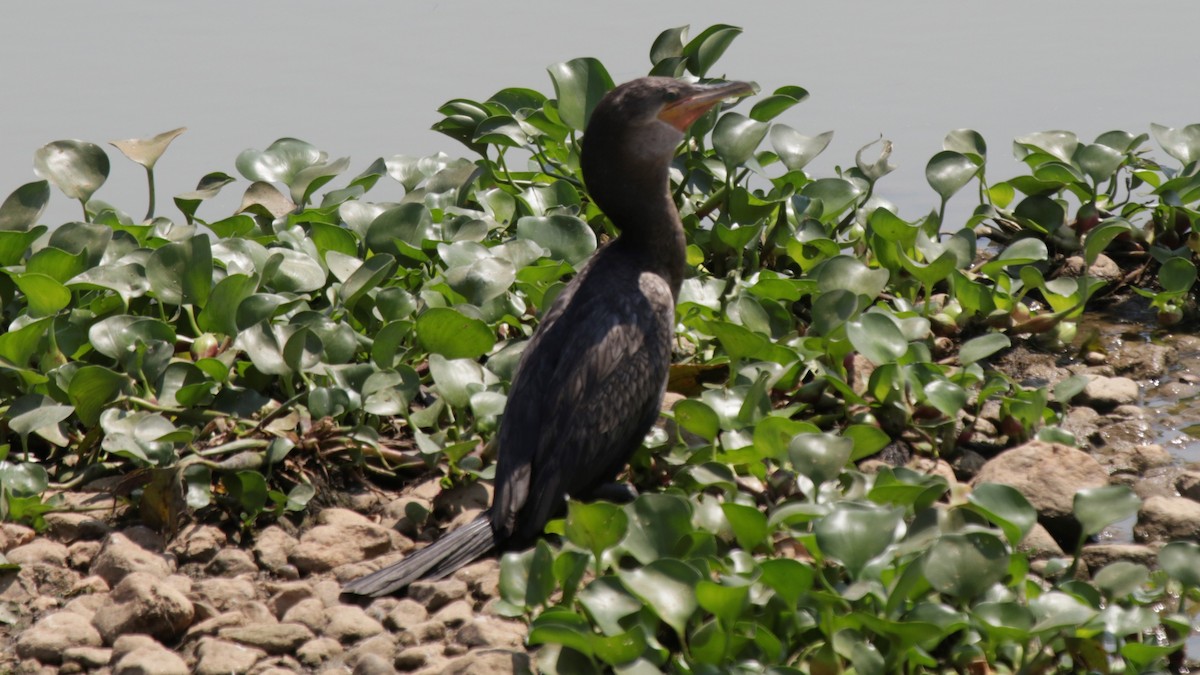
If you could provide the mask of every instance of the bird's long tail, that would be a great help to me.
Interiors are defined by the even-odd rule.
[[[349,582],[343,586],[343,592],[374,597],[388,595],[420,579],[438,579],[444,577],[493,550],[496,544],[488,512],[484,512],[467,525],[452,531],[428,546],[414,552],[395,564]]]

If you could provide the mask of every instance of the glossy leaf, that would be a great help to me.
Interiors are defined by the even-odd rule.
[[[13,232],[27,232],[36,225],[50,198],[49,181],[43,180],[25,184],[13,191],[0,206],[0,232],[8,231]]]
[[[789,126],[782,124],[772,124],[769,133],[773,148],[789,171],[801,171],[826,148],[832,139],[833,131],[826,132],[813,137],[805,136]]]
[[[173,140],[186,131],[186,127],[181,127],[147,138],[122,140],[109,142],[123,153],[126,157],[148,169],[153,169],[156,163]]]
[[[476,358],[491,350],[495,342],[494,334],[483,321],[465,315],[453,309],[435,307],[427,310],[418,317],[416,323],[416,331],[417,339],[425,349],[450,359],[467,358]]]
[[[110,170],[110,163],[107,155],[102,148],[92,143],[75,140],[63,140],[50,143],[38,149],[35,153],[34,160],[35,170],[39,176],[49,181],[70,198],[85,202],[105,183]]]
[[[970,181],[979,172],[979,165],[968,156],[951,150],[945,150],[938,153],[927,163],[925,172],[928,183],[938,193],[942,200],[946,201]]]
[[[580,131],[585,129],[593,110],[605,93],[615,86],[611,77],[605,68],[598,60],[591,58],[580,58],[552,65],[548,70],[553,83],[557,102],[557,111],[562,121],[575,130]]]
[[[1097,488],[1087,488],[1080,490],[1075,494],[1073,504],[1073,513],[1083,527],[1084,534],[1089,536],[1097,534],[1106,527],[1122,520],[1135,517],[1141,505],[1141,499],[1126,485],[1111,485]]]

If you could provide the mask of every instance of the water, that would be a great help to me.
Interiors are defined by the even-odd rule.
[[[969,126],[983,133],[990,146],[990,179],[1017,174],[1009,144],[1016,135],[1054,128],[1072,129],[1088,140],[1112,127],[1145,132],[1153,121],[1177,127],[1200,120],[1200,89],[1194,86],[1194,27],[1200,19],[1200,5],[1178,2],[1135,5],[1116,0],[985,3],[933,0],[916,3],[857,2],[719,3],[713,0],[649,3],[621,0],[606,3],[457,1],[413,3],[287,1],[180,3],[115,0],[103,3],[25,2],[8,8],[0,25],[0,81],[6,104],[0,131],[0,196],[33,179],[31,154],[45,142],[75,137],[99,143],[189,126],[158,165],[161,213],[179,218],[168,197],[192,189],[201,175],[218,169],[234,175],[233,159],[244,148],[263,148],[280,135],[300,137],[337,156],[352,157],[351,176],[379,156],[461,152],[455,142],[430,131],[438,105],[454,97],[484,98],[503,86],[526,86],[552,93],[545,66],[579,56],[598,56],[618,82],[646,73],[650,41],[664,28],[690,23],[694,33],[721,21],[746,28],[719,64],[722,74],[756,81],[766,90],[793,83],[807,88],[813,96],[779,119],[809,135],[835,129],[834,142],[810,168],[822,176],[853,163],[856,149],[882,135],[896,143],[893,159],[901,168],[881,183],[880,192],[912,219],[936,206],[937,198],[924,181],[924,165],[950,129]],[[139,216],[146,208],[143,171],[108,146],[113,172],[98,197]],[[78,219],[79,207],[56,192],[44,223]],[[241,181],[199,215],[228,215],[245,185]],[[952,201],[948,227],[969,213],[969,195]],[[371,192],[375,200],[399,196],[398,186]]]

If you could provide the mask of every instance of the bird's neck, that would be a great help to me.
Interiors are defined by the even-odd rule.
[[[654,177],[643,176],[641,180],[626,180],[615,192],[620,199],[600,199],[600,206],[620,231],[616,244],[648,271],[658,274],[668,281],[674,296],[677,297],[686,268],[686,241],[680,217],[669,189],[666,167]]]

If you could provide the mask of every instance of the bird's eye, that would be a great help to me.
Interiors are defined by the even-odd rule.
[[[673,102],[677,101],[680,97],[680,93],[676,91],[668,91],[664,93],[664,100],[667,102]]]

